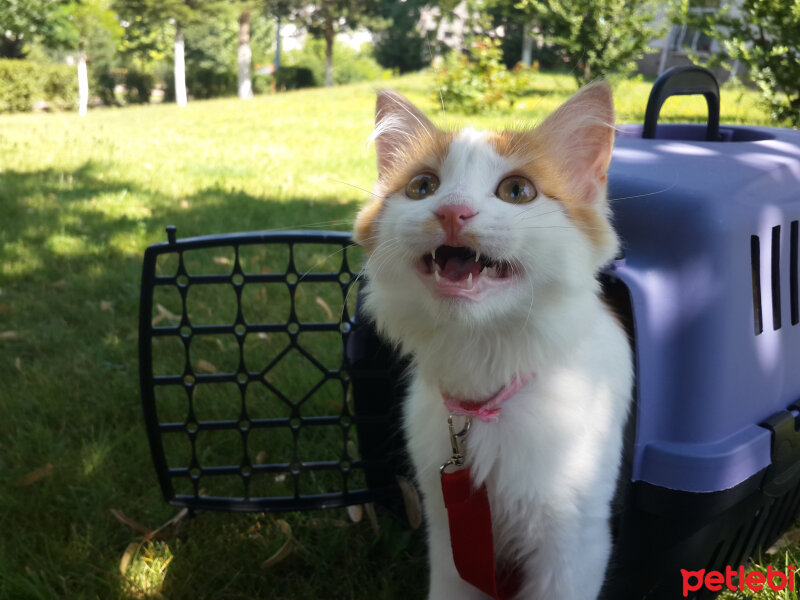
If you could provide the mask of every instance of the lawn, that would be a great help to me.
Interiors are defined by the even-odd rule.
[[[0,116],[0,441],[0,597],[5,598],[418,598],[425,587],[427,565],[421,540],[381,513],[377,535],[366,518],[354,523],[345,509],[303,514],[265,515],[200,514],[165,529],[166,535],[145,542],[135,524],[152,531],[177,513],[162,501],[150,459],[139,401],[137,355],[137,319],[142,255],[147,245],[165,239],[164,226],[176,224],[179,237],[265,229],[350,229],[356,211],[366,198],[376,175],[374,151],[364,145],[372,127],[375,87],[392,87],[404,93],[441,122],[458,125],[468,120],[437,105],[435,76],[427,74],[364,84],[263,96],[247,102],[231,99],[193,102],[183,110],[171,105],[93,110],[85,119],[73,114],[31,114]],[[576,88],[568,75],[538,76],[533,94],[505,113],[473,119],[481,127],[497,127],[509,122],[536,122]],[[769,124],[752,92],[724,88],[721,121]],[[641,122],[650,82],[623,81],[616,84],[617,111],[621,122]],[[665,105],[663,120],[703,120],[705,105],[701,98],[673,98]]]

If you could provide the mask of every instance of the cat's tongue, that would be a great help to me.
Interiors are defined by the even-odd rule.
[[[478,263],[472,258],[465,258],[454,256],[447,259],[442,269],[441,276],[452,281],[460,281],[466,279],[471,272],[474,278],[478,276],[481,270],[482,265]]]

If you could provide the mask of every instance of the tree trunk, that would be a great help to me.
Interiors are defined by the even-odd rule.
[[[79,114],[84,117],[87,114],[88,100],[88,78],[86,60],[86,56],[82,49],[78,54],[77,72],[78,76],[79,104]]]
[[[325,87],[332,87],[334,82],[333,79],[333,54],[334,34],[333,17],[329,9],[326,15],[325,30],[325,36],[326,48],[325,55],[326,59],[325,68]]]
[[[253,97],[251,73],[251,68],[252,54],[250,46],[250,10],[244,10],[241,14],[239,21],[238,52],[238,96],[242,99],[248,99]]]
[[[280,68],[281,54],[281,16],[277,15],[277,20],[276,45],[274,63],[274,73]]]
[[[0,58],[17,59],[21,59],[25,58],[23,51],[23,38],[12,33],[9,38],[5,35],[0,35]]]
[[[531,21],[523,25],[523,34],[522,49],[521,62],[527,66],[531,66],[532,62],[533,38],[532,34],[533,24]]]
[[[183,31],[180,24],[176,24],[175,38],[174,43],[174,77],[175,99],[177,106],[184,107],[187,103],[187,97],[185,77],[185,65],[184,42]]]

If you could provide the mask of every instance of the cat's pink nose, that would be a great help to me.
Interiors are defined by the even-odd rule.
[[[478,214],[466,205],[453,204],[443,206],[438,209],[435,214],[439,220],[446,235],[445,245],[458,245],[458,238],[461,231],[467,220]]]

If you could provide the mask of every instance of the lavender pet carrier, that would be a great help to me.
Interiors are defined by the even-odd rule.
[[[682,597],[680,570],[737,568],[790,525],[800,509],[800,309],[798,297],[798,224],[800,220],[800,132],[784,129],[719,125],[719,91],[713,76],[696,66],[668,71],[653,87],[644,124],[620,127],[609,176],[616,227],[623,241],[623,254],[601,274],[607,297],[629,330],[635,352],[637,384],[613,518],[615,549],[603,596],[613,600]],[[298,510],[376,501],[401,514],[398,478],[406,474],[398,416],[403,394],[402,365],[358,314],[355,301],[358,265],[348,234],[268,232],[178,240],[173,231],[168,242],[151,246],[145,254],[140,313],[141,388],[150,445],[161,488],[168,503],[195,509],[254,511]],[[710,119],[706,125],[657,124],[662,102],[674,94],[704,94]],[[704,588],[691,594],[714,595]]]

